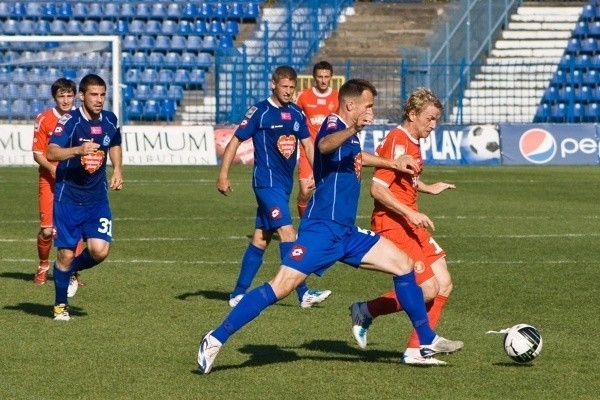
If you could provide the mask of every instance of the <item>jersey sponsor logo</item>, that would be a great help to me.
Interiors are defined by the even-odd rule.
[[[281,112],[281,119],[285,121],[285,120],[290,121],[292,120],[292,116],[290,112]]]
[[[102,150],[96,150],[95,152],[87,154],[81,157],[81,163],[85,170],[90,174],[96,172],[102,165],[104,161],[105,156],[105,152]]]
[[[253,106],[249,109],[248,109],[245,115],[245,118],[251,118],[253,114],[257,111],[257,107],[255,106]]]
[[[249,120],[246,118],[245,118],[241,121],[240,126],[241,127],[245,127],[248,123]]]
[[[406,154],[406,147],[403,145],[397,145],[394,147],[393,158],[396,159]]]
[[[102,127],[100,126],[91,126],[91,135],[100,135],[104,132],[102,132]]]
[[[327,99],[317,99],[317,105],[325,105],[327,103],[326,100]]]
[[[277,220],[282,218],[282,213],[280,207],[277,206],[272,208],[271,207],[270,212],[271,218]]]
[[[362,163],[362,154],[360,151],[355,157],[354,162],[354,166],[356,175],[358,180],[360,181],[361,177]]]
[[[283,125],[271,125],[270,129],[271,128],[272,129],[283,128]]]
[[[290,257],[295,260],[297,261],[301,261],[306,253],[306,249],[305,247],[298,244],[295,244],[291,251],[290,252]]]
[[[425,270],[425,265],[423,261],[419,260],[415,262],[414,265],[413,270],[414,268],[415,273],[423,273]]]
[[[66,124],[67,121],[73,117],[68,113],[67,113],[63,115],[62,115],[58,121],[58,123],[63,125]]]
[[[281,154],[288,160],[294,153],[296,148],[296,137],[292,135],[283,135],[278,138],[277,143],[277,147]]]

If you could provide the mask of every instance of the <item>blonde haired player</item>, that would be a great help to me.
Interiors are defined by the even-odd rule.
[[[313,73],[314,85],[302,91],[298,96],[295,103],[300,107],[306,116],[307,124],[311,137],[314,141],[321,126],[325,118],[336,110],[339,104],[338,97],[338,92],[330,87],[331,80],[333,75],[333,67],[328,61],[320,61],[313,66]],[[315,187],[314,182],[313,171],[309,163],[303,147],[300,147],[300,155],[298,167],[298,172],[299,188],[297,200],[298,214],[302,217]]]
[[[417,205],[418,192],[438,194],[447,189],[454,189],[455,185],[442,182],[426,184],[420,180],[423,164],[419,140],[428,137],[435,128],[443,107],[439,100],[432,91],[426,88],[418,88],[409,95],[403,107],[403,123],[389,132],[376,151],[380,157],[392,159],[407,155],[417,161],[419,174],[411,175],[403,172],[380,168],[376,169],[371,186],[371,194],[375,201],[375,205],[372,217],[371,229],[391,241],[415,261],[414,268],[416,282],[421,287],[427,306],[427,316],[432,329],[436,327],[447,300],[452,290],[452,282],[445,259],[445,252],[432,237],[428,229],[435,229],[434,224],[428,216],[420,212]],[[393,290],[375,299],[364,303],[355,303],[350,307],[353,324],[353,334],[360,348],[365,348],[367,344],[367,331],[375,317],[403,310],[395,295]],[[419,340],[415,330],[413,330],[402,358],[402,363],[414,365],[442,365],[446,363],[433,357],[422,357],[419,348]]]

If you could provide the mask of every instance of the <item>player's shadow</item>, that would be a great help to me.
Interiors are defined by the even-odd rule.
[[[347,356],[358,357],[363,361],[371,361],[380,362],[387,359],[399,359],[400,355],[399,351],[388,351],[373,349],[364,350],[357,347],[349,345],[347,341],[331,340],[312,340],[312,341],[304,343],[300,348],[313,351],[317,351],[330,354],[335,353],[344,356],[343,360],[350,360]],[[355,357],[350,359],[355,361]]]
[[[199,290],[195,292],[189,292],[176,296],[177,299],[182,300],[186,300],[191,297],[202,297],[211,300],[216,300],[225,301],[229,300],[229,293],[211,290]]]
[[[529,368],[534,367],[534,364],[528,363],[507,362],[497,362],[492,364],[492,365],[500,367],[517,368]]]
[[[8,305],[3,307],[4,310],[18,311],[26,313],[31,315],[43,317],[48,317],[52,316],[52,308],[48,304],[30,303],[20,303],[15,305]],[[80,308],[76,307],[70,306],[69,311],[70,316],[87,316],[87,313]]]
[[[17,280],[28,281],[33,281],[33,274],[31,273],[17,272],[4,272],[0,274],[0,278],[4,278]]]

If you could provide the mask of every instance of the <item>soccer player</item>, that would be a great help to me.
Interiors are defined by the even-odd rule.
[[[105,82],[99,75],[89,74],[80,81],[79,96],[82,103],[81,107],[62,116],[53,131],[47,151],[48,160],[59,162],[56,171],[55,195],[53,207],[56,232],[55,245],[58,250],[53,270],[55,290],[54,320],[66,321],[70,319],[67,297],[67,289],[72,274],[99,264],[108,256],[112,239],[112,217],[108,197],[108,187],[113,190],[123,189],[121,135],[119,125],[115,114],[109,111],[103,110],[107,87]],[[80,237],[88,241],[86,248],[80,255],[75,257],[74,250]],[[109,186],[106,176],[107,155],[111,160],[113,172]]]
[[[49,258],[52,246],[53,230],[52,209],[54,194],[54,186],[56,167],[57,163],[49,161],[46,157],[46,151],[52,133],[60,117],[73,109],[75,95],[77,91],[75,82],[65,78],[60,78],[51,85],[51,92],[56,106],[44,111],[36,116],[32,149],[35,162],[39,165],[38,192],[38,204],[40,223],[40,229],[37,236],[37,250],[39,258],[39,263],[34,278],[34,284],[42,285],[46,283],[49,266]],[[79,240],[76,252],[80,253],[82,249],[82,242]],[[79,281],[79,285],[83,285],[83,281]]]
[[[331,80],[333,75],[333,67],[328,61],[320,61],[313,66],[313,73],[314,85],[306,89],[299,94],[296,100],[296,104],[300,107],[306,116],[308,128],[314,142],[321,125],[326,117],[337,110],[338,106],[338,92],[330,87]],[[299,216],[302,217],[306,209],[309,200],[314,190],[314,180],[312,168],[305,153],[303,148],[300,148],[300,154],[298,168],[299,189],[297,199],[297,207]]]
[[[312,165],[313,146],[302,111],[291,101],[295,90],[297,75],[294,69],[288,66],[278,66],[273,73],[271,84],[272,94],[269,98],[258,103],[249,109],[225,149],[217,181],[217,190],[226,196],[232,189],[228,176],[229,170],[239,145],[246,140],[252,137],[254,148],[254,165],[252,185],[258,205],[256,213],[255,228],[251,242],[248,246],[242,260],[240,273],[235,287],[230,296],[229,305],[235,307],[250,286],[263,261],[263,255],[275,232],[279,234],[281,258],[288,253],[296,237],[289,206],[289,201],[293,183],[293,173],[297,158],[297,144],[299,139],[308,156]],[[323,301],[330,295],[331,291],[309,290],[304,282],[297,289],[298,298],[302,308],[308,308]]]
[[[420,212],[417,203],[418,192],[436,195],[447,189],[454,189],[455,185],[443,182],[427,184],[420,180],[420,174],[412,175],[399,171],[377,168],[371,184],[371,193],[375,204],[372,216],[371,229],[392,242],[407,253],[415,262],[414,269],[417,283],[422,288],[427,305],[429,322],[432,328],[436,327],[441,316],[442,310],[452,290],[452,282],[445,259],[446,254],[433,238],[427,228],[435,230],[434,222],[425,214]],[[416,160],[422,174],[423,166],[419,141],[428,137],[435,128],[443,108],[442,104],[432,91],[426,88],[418,88],[410,94],[403,107],[403,121],[402,125],[392,129],[378,147],[376,153],[383,158],[396,158],[401,155],[408,155]],[[360,348],[365,348],[367,344],[367,331],[375,317],[401,311],[402,307],[398,302],[395,291],[391,291],[378,298],[364,303],[353,303],[350,308],[353,325],[353,334]],[[422,357],[419,351],[419,339],[414,329],[402,357],[402,363],[414,365],[442,365],[446,363],[431,357]]]
[[[319,132],[315,145],[314,168],[316,188],[299,227],[299,236],[285,257],[274,279],[248,292],[217,328],[208,332],[201,341],[198,352],[198,366],[201,373],[209,373],[222,346],[232,335],[255,318],[265,309],[288,295],[313,272],[319,276],[338,261],[357,267],[384,272],[392,275],[397,297],[409,316],[419,336],[421,356],[429,357],[440,352],[451,352],[463,346],[462,342],[450,341],[439,336],[430,328],[422,291],[416,283],[410,258],[390,241],[373,232],[355,226],[360,191],[361,171],[362,165],[397,169],[407,172],[418,169],[418,165],[412,158],[404,156],[395,159],[385,159],[361,151],[358,133],[374,120],[373,107],[376,90],[370,82],[360,79],[350,79],[340,88],[338,112],[327,117]]]

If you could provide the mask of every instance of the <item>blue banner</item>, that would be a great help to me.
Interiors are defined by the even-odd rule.
[[[597,126],[593,124],[501,124],[500,127],[503,165],[596,165],[600,163],[599,147],[599,135]]]

